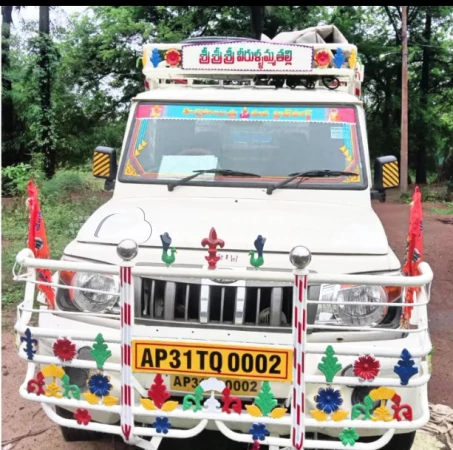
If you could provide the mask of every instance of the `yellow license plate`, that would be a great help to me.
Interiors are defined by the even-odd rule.
[[[290,382],[292,377],[291,368],[292,349],[221,344],[190,343],[178,341],[134,340],[132,344],[132,365],[135,372],[197,375],[205,377],[214,376],[221,378],[240,379],[250,379],[258,381],[267,381]]]
[[[222,379],[230,390],[232,395],[241,396],[257,396],[261,388],[261,382],[253,380],[225,379]],[[204,380],[208,378],[204,377],[198,377],[186,375],[170,375],[170,389],[173,391],[186,392],[190,393]]]

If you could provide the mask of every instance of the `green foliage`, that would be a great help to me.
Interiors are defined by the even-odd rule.
[[[2,168],[2,176],[8,180],[4,184],[4,193],[14,195],[25,195],[27,186],[29,180],[31,165],[23,163]]]
[[[435,207],[430,210],[433,212],[439,215],[444,215],[453,216],[453,202],[445,202],[444,205],[444,207]]]
[[[448,191],[448,186],[425,186],[421,188],[422,202],[445,202],[450,200],[450,195]]]
[[[89,216],[105,202],[105,197],[100,195],[99,185],[91,187],[87,180],[93,175],[80,173],[80,177],[84,182],[84,189],[77,194],[67,190],[65,195],[60,197],[60,202],[55,198],[48,197],[42,193],[50,189],[45,186],[52,181],[43,181],[39,187],[40,204],[45,223],[51,258],[60,259],[65,247],[75,236],[87,216]],[[27,246],[28,223],[29,219],[24,196],[15,198],[3,198],[2,213],[2,304],[17,304],[23,297],[23,283],[12,281],[12,271],[17,253]],[[55,178],[62,177],[58,172]]]
[[[411,203],[412,199],[412,197],[410,193],[406,192],[400,195],[400,199],[402,203],[406,203],[407,204]]]
[[[3,47],[8,49],[8,67],[4,68],[4,78],[11,82],[11,87],[2,90],[2,101],[14,104],[12,129],[3,130],[3,166],[14,166],[21,162],[33,165],[30,157],[50,142],[59,168],[75,168],[91,160],[92,150],[98,145],[120,148],[131,98],[143,90],[144,78],[140,68],[136,67],[137,58],[141,57],[143,44],[151,42],[178,42],[191,36],[252,36],[250,6],[90,6],[90,14],[72,17],[67,27],[54,27],[51,40],[36,35],[36,23],[28,22],[25,34],[16,34],[13,25]],[[326,23],[335,24],[350,42],[358,46],[360,59],[365,65],[365,79],[362,87],[367,118],[368,142],[372,159],[383,154],[400,155],[401,83],[401,6],[276,6],[266,8],[263,21],[263,33],[272,38],[280,32],[297,30]],[[451,55],[453,15],[453,6],[409,6],[409,162],[412,180],[420,176],[420,166],[428,172],[428,184],[436,181],[429,173],[438,174],[440,165],[450,153],[453,134],[453,84],[450,76],[453,66]],[[52,101],[50,110],[42,111],[42,87],[46,73],[45,66],[52,75]],[[428,80],[423,75],[424,62],[428,64]],[[431,22],[431,35],[426,32],[428,18]],[[50,127],[43,126],[45,116],[50,120]]]

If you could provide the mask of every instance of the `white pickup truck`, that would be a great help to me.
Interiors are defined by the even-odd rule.
[[[371,198],[385,200],[385,190],[399,186],[398,161],[392,155],[376,159],[372,178],[361,89],[363,71],[354,44],[289,44],[229,38],[200,38],[177,44],[147,44],[142,52],[146,91],[133,98],[119,161],[113,148],[96,147],[93,160],[93,176],[106,179],[106,189],[114,189],[113,196],[87,220],[74,240],[68,244],[60,261],[35,259],[30,249],[18,253],[15,279],[26,282],[25,298],[17,310],[18,355],[29,364],[19,395],[42,405],[49,418],[60,425],[65,440],[92,440],[105,433],[118,435],[137,448],[157,449],[163,438],[190,438],[206,430],[215,430],[247,449],[411,449],[416,430],[429,421],[427,386],[430,376],[429,354],[431,350],[427,314],[432,273],[428,263],[420,263],[420,276],[402,276],[400,263],[390,248],[382,225],[372,208]],[[36,268],[51,268],[57,305],[52,310],[36,292]],[[402,322],[407,287],[420,286],[414,299],[410,321]]]

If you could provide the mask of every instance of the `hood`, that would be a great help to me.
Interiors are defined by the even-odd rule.
[[[133,238],[139,245],[147,247],[162,247],[161,235],[168,233],[171,238],[171,246],[180,249],[201,249],[201,241],[209,236],[211,228],[215,228],[218,238],[225,242],[224,250],[251,251],[258,234],[265,238],[264,252],[288,253],[295,245],[305,245],[312,253],[384,255],[388,253],[388,242],[382,225],[372,208],[330,203],[281,201],[277,202],[267,200],[211,198],[171,198],[141,197],[143,198],[112,199],[96,211],[81,228],[76,239],[80,242],[117,245],[122,239]]]

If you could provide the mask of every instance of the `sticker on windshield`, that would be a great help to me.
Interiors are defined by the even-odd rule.
[[[331,127],[330,130],[331,135],[331,139],[343,139],[343,131],[342,127]]]
[[[218,158],[213,155],[164,155],[159,169],[158,177],[159,179],[164,178],[168,179],[173,178],[179,178],[191,175],[193,175],[195,170],[202,170],[217,169]],[[213,179],[215,174],[206,174],[199,177]]]

